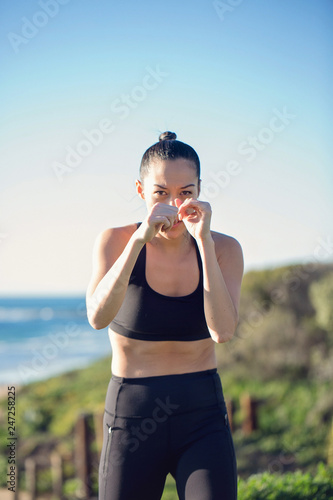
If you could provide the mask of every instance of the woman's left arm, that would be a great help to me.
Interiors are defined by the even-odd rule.
[[[216,238],[214,242],[213,237],[197,240],[198,245],[201,256],[203,268],[204,302],[204,309],[206,321],[212,338],[215,342],[220,343],[230,340],[235,332],[238,321],[238,313],[241,283],[243,274],[243,256],[240,244],[233,238],[227,236],[219,235],[222,238]]]
[[[202,260],[203,270],[204,302],[204,309],[206,321],[212,338],[216,343],[222,343],[231,339],[235,331],[238,321],[238,313],[241,285],[244,268],[243,255],[241,247],[237,240],[229,236],[217,233],[212,234],[210,230],[211,208],[209,203],[188,199],[179,208],[180,216],[190,233],[196,239]],[[185,209],[189,209],[190,215]]]

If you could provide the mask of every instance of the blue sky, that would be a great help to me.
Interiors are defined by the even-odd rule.
[[[0,225],[0,293],[84,293],[90,276],[92,245],[98,233],[105,228],[142,220],[145,215],[145,207],[135,195],[134,184],[143,151],[156,141],[160,132],[170,129],[196,149],[201,159],[203,190],[201,198],[210,202],[213,210],[212,229],[235,236],[243,247],[246,270],[314,260],[333,260],[330,243],[320,253],[317,246],[332,240],[332,92],[332,61],[333,3],[328,0],[270,0],[183,1],[109,2],[102,0],[19,0],[15,3],[5,0],[1,2],[0,53],[2,71],[1,92],[3,99],[1,122]]]

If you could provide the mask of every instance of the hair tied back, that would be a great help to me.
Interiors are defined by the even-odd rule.
[[[175,132],[165,131],[159,135],[159,141],[148,148],[143,155],[140,166],[140,178],[143,182],[145,178],[154,167],[154,162],[162,160],[176,160],[180,158],[193,162],[193,167],[195,168],[198,179],[200,179],[200,160],[195,150],[190,146],[178,140]]]
[[[168,140],[175,140],[177,139],[177,135],[173,132],[167,131],[160,134],[159,139],[160,142]]]

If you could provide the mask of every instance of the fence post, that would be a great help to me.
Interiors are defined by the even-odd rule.
[[[76,473],[77,477],[80,479],[81,485],[80,498],[85,499],[89,499],[91,495],[90,470],[90,452],[89,448],[90,442],[88,418],[90,416],[86,414],[81,414],[76,422],[74,434],[75,436],[74,449],[75,457],[74,457]]]
[[[26,483],[29,496],[29,500],[36,500],[37,496],[37,483],[36,478],[37,468],[36,461],[32,458],[27,458],[25,461],[25,467]]]
[[[19,468],[17,464],[16,471],[16,485],[14,495],[14,500],[19,500],[19,482],[18,484],[19,478]]]
[[[55,450],[51,454],[50,458],[51,468],[51,472],[53,488],[53,492],[56,498],[62,500],[63,486],[62,456]]]
[[[332,421],[329,433],[328,444],[327,459],[327,463],[329,466],[333,466],[333,418]]]
[[[245,435],[249,435],[258,428],[257,421],[257,410],[258,402],[252,398],[247,392],[241,396],[240,404],[242,409],[243,415],[243,420],[242,429]]]

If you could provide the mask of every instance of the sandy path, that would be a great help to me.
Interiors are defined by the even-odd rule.
[[[0,487],[0,499],[3,500],[14,500],[14,493],[6,489],[1,489]],[[30,495],[26,492],[22,491],[24,492],[19,492],[19,500],[30,500]],[[50,496],[44,496],[40,495],[42,496],[38,496],[38,500],[49,500]]]

